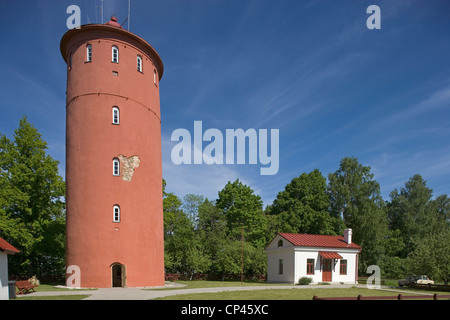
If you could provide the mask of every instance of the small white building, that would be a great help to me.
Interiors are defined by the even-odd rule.
[[[8,300],[9,298],[8,272],[8,263],[7,258],[8,254],[14,254],[20,252],[6,241],[0,237],[0,300]]]
[[[267,278],[268,282],[297,284],[301,277],[308,277],[312,278],[312,283],[327,282],[353,284],[357,283],[358,269],[358,255],[361,251],[361,247],[351,241],[352,229],[346,229],[343,236],[318,235],[306,234],[278,233],[266,248],[268,261]]]

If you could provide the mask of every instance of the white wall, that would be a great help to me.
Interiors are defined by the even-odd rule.
[[[347,275],[340,275],[340,261],[339,259],[332,270],[332,282],[342,282],[351,284],[355,283],[356,257],[357,250],[332,248],[302,247],[297,247],[295,250],[295,268],[294,283],[297,283],[301,277],[309,277],[313,279],[312,283],[317,283],[322,282],[322,271],[321,271],[319,251],[327,251],[336,252],[342,256],[343,260],[347,260]],[[307,259],[314,259],[314,275],[307,274]]]
[[[318,254],[318,250],[315,248],[303,249],[297,248],[295,252],[296,267],[295,270],[295,282],[296,284],[301,277],[309,277],[313,279],[312,282],[317,283],[322,281],[322,274],[320,270],[320,259]],[[314,259],[314,275],[307,274],[307,259]]]
[[[277,235],[273,241],[269,245],[266,249],[266,251],[268,258],[267,282],[280,283],[294,283],[294,269],[295,265],[294,256],[294,246],[283,238]],[[283,258],[283,274],[279,274],[279,260]],[[281,239],[283,242],[283,246],[279,248],[278,245],[278,241]]]
[[[7,254],[3,252],[0,252],[0,300],[8,300],[9,298],[8,277],[7,258]]]
[[[321,272],[319,251],[325,251],[336,252],[341,255],[343,259],[347,260],[347,275],[340,275],[340,260],[338,260],[332,271],[332,282],[341,282],[351,284],[355,283],[356,259],[358,250],[353,249],[339,248],[298,247],[295,247],[288,241],[277,235],[272,241],[266,249],[268,259],[267,278],[267,282],[288,283],[297,284],[300,277],[310,277],[313,279],[312,283],[317,283],[322,282],[322,272]],[[307,259],[314,259],[314,275],[307,275]],[[279,260],[283,258],[283,274],[279,274]],[[281,238],[283,242],[283,246],[278,248],[278,242]]]

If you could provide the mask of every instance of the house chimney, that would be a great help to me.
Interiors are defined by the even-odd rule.
[[[352,240],[352,229],[345,229],[344,232],[344,240],[347,244],[351,244]]]

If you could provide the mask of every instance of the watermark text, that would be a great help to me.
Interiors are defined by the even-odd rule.
[[[270,129],[270,155],[268,148],[268,129],[249,129],[245,131],[242,129],[226,129],[224,141],[224,134],[219,130],[214,128],[208,129],[203,132],[203,125],[202,121],[194,121],[194,133],[193,140],[190,132],[186,129],[178,129],[174,130],[171,136],[171,141],[180,142],[172,148],[171,159],[175,165],[188,164],[204,164],[211,165],[236,164],[246,164],[248,158],[248,164],[255,165],[259,162],[263,167],[260,168],[260,175],[276,175],[279,169],[279,129]],[[203,142],[209,142],[204,148]]]

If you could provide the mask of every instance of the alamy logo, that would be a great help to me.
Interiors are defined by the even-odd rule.
[[[381,10],[379,6],[375,5],[371,5],[367,8],[366,12],[367,14],[371,14],[371,16],[367,18],[366,25],[369,30],[377,29],[381,29]]]
[[[207,130],[203,133],[203,125],[202,121],[194,121],[194,130],[193,145],[191,135],[189,131],[185,129],[178,129],[174,130],[170,140],[180,142],[172,148],[171,159],[175,165],[188,164],[203,164],[212,165],[235,164],[236,157],[236,164],[245,164],[248,157],[248,164],[254,165],[259,163],[264,166],[260,168],[260,175],[273,175],[277,174],[279,167],[279,129],[270,129],[270,156],[268,148],[268,129],[249,129],[245,131],[242,129],[226,129],[224,143],[224,136],[220,130],[213,128]],[[209,142],[204,148],[203,147],[203,142]],[[248,145],[248,154],[245,150]]]
[[[71,265],[67,267],[66,272],[67,279],[66,280],[66,286],[70,288],[80,288],[81,286],[81,270],[79,266],[75,265]]]
[[[67,7],[66,12],[66,13],[71,15],[66,19],[66,25],[68,29],[72,29],[77,28],[75,29],[80,29],[81,25],[81,11],[79,6],[75,5],[71,5]]]
[[[371,274],[371,276],[369,276],[367,280],[366,285],[368,289],[380,289],[381,287],[380,282],[381,284],[381,274],[379,266],[375,265],[371,265],[367,267],[366,273]]]

